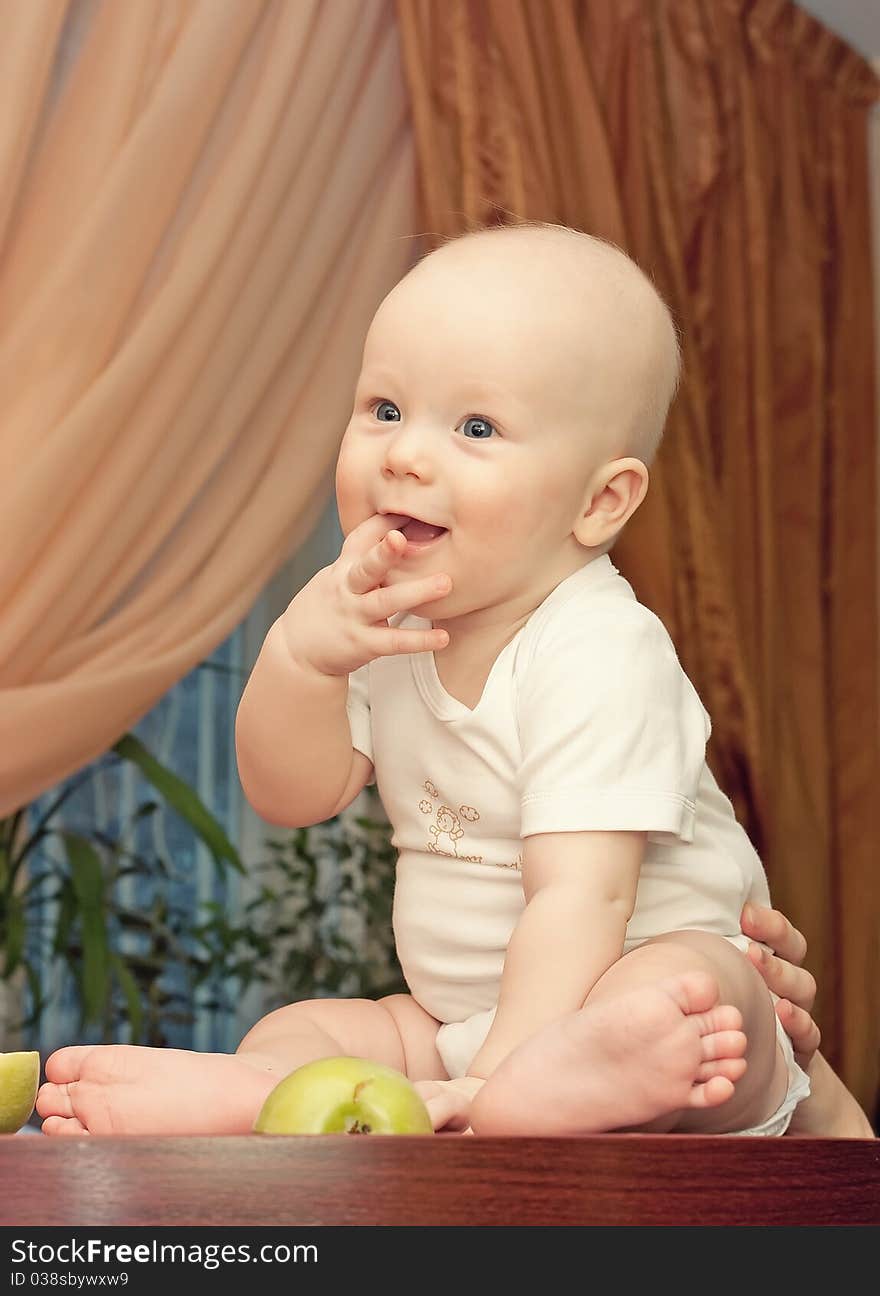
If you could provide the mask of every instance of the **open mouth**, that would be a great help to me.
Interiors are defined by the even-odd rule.
[[[405,535],[410,544],[421,547],[434,543],[447,533],[447,528],[410,517],[397,528]]]

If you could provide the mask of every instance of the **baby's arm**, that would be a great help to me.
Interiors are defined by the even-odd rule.
[[[551,1021],[580,1009],[595,983],[623,953],[626,927],[634,909],[638,879],[646,844],[646,833],[584,831],[538,834],[524,838],[523,886],[527,903],[510,940],[506,954],[497,1011],[491,1030],[468,1070],[470,1076],[487,1078],[511,1051]]]
[[[452,585],[448,576],[434,575],[387,586],[381,584],[407,551],[407,538],[394,527],[405,519],[400,515],[374,515],[348,533],[338,560],[315,575],[270,629],[241,700],[236,721],[236,751],[241,782],[250,805],[268,822],[303,827],[330,818],[363,787],[365,756],[356,762],[347,715],[348,675],[379,656],[414,653],[445,647],[448,637],[446,630],[406,630],[388,625],[389,616],[444,596]]]

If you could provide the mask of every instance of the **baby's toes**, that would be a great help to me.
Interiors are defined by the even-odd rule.
[[[717,1006],[706,1012],[691,1016],[690,1020],[697,1025],[699,1032],[702,1036],[709,1036],[732,1031],[740,1031],[743,1023],[742,1014],[735,1006],[727,1004]]]
[[[703,1061],[710,1061],[722,1058],[739,1058],[745,1053],[747,1046],[747,1037],[741,1030],[721,1030],[701,1037],[701,1056]]]
[[[119,1105],[118,1092],[110,1085],[81,1080],[60,1084],[45,1083],[37,1095],[36,1112],[46,1120],[64,1120],[67,1127],[63,1128],[54,1126],[45,1132],[66,1134],[88,1132],[106,1134],[120,1133],[117,1109]]]
[[[691,1109],[709,1108],[718,1106],[730,1099],[734,1092],[734,1083],[725,1076],[716,1075],[704,1083],[695,1083],[691,1088],[687,1105]]]
[[[58,1117],[69,1118],[74,1116],[74,1111],[67,1084],[59,1084],[46,1082],[39,1089],[35,1106],[38,1115],[44,1118]]]
[[[741,1079],[747,1068],[747,1063],[744,1057],[728,1057],[701,1063],[697,1070],[695,1078],[697,1082],[705,1082],[716,1076],[721,1076],[734,1083]]]
[[[41,1129],[43,1134],[54,1137],[88,1136],[89,1132],[76,1117],[69,1118],[53,1115],[44,1119]]]
[[[82,1069],[90,1054],[94,1053],[97,1046],[85,1045],[83,1046],[69,1046],[58,1049],[50,1055],[45,1064],[45,1072],[47,1080],[59,1085],[79,1079]]]

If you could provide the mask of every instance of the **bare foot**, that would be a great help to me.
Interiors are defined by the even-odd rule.
[[[701,971],[672,977],[656,985],[592,1003],[548,1026],[514,1050],[488,1079],[471,1104],[470,1124],[476,1134],[573,1135],[640,1127],[672,1112],[719,1106],[732,1096],[735,1082],[744,1074],[746,1041],[740,1012],[733,1006],[718,1004],[719,991],[715,979]]]
[[[166,1134],[187,1135],[232,1134],[249,1132],[264,1100],[281,1076],[260,1068],[236,1055],[191,1053],[179,1050],[120,1045],[67,1047],[54,1052],[46,1062],[47,1082],[41,1086],[35,1108],[43,1120],[42,1130],[46,1135],[121,1134]]]

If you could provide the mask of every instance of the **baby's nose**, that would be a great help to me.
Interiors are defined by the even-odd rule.
[[[388,478],[400,476],[412,476],[420,480],[426,480],[433,476],[434,470],[433,459],[424,437],[419,437],[414,430],[409,429],[390,438],[385,454],[382,474]]]

